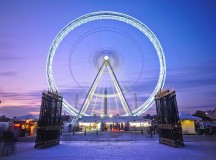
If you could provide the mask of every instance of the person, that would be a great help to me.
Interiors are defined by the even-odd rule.
[[[153,136],[152,133],[153,129],[152,126],[149,126],[148,133],[151,137]]]
[[[70,123],[69,126],[69,132],[71,132],[72,125]]]
[[[62,135],[64,127],[64,123],[65,122],[61,121],[61,126],[60,135]]]
[[[2,149],[2,156],[7,156],[9,153],[14,151],[14,141],[15,143],[14,138],[14,134],[12,126],[9,126],[7,130],[3,133],[3,139],[4,143]]]

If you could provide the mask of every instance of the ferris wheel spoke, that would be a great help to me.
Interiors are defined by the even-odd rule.
[[[115,87],[118,94],[121,102],[123,106],[124,109],[128,115],[132,115],[132,113],[127,102],[123,93],[120,86],[119,87],[119,82],[118,82],[114,72],[112,68],[109,63],[108,61],[107,64],[108,62],[107,67],[110,74]]]
[[[124,45],[122,37],[118,36],[115,36],[116,38],[115,37],[116,41],[113,46],[113,48],[121,48],[117,46],[121,46],[123,43]]]

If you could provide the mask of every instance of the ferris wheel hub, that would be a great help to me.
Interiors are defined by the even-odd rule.
[[[108,55],[104,56],[104,60],[106,60],[106,61],[110,58],[107,56]]]

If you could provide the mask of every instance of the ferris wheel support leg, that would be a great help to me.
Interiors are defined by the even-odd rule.
[[[91,87],[90,88],[90,89],[82,106],[77,116],[79,117],[81,114],[85,113],[91,101],[97,87],[102,75],[104,71],[105,66],[105,62],[101,67]]]
[[[108,70],[110,74],[114,85],[119,96],[121,102],[126,113],[131,116],[133,115],[125,98],[120,86],[113,70],[108,61],[107,60],[107,64]]]

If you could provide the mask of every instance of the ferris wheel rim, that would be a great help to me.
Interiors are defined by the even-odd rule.
[[[86,23],[97,20],[114,20],[118,21],[123,22],[132,26],[137,29],[145,35],[150,41],[154,47],[157,53],[159,59],[160,67],[160,72],[158,80],[156,86],[154,90],[147,100],[140,106],[136,109],[132,111],[133,115],[140,115],[144,112],[150,108],[154,101],[154,97],[157,92],[161,89],[163,88],[165,82],[166,74],[166,62],[164,54],[163,49],[159,41],[152,31],[144,24],[140,21],[133,17],[129,16],[129,15],[118,12],[106,11],[101,11],[97,12],[93,12],[79,17],[67,24],[57,35],[54,39],[50,47],[48,54],[46,66],[46,73],[49,86],[52,91],[58,92],[58,89],[53,77],[52,66],[53,58],[58,47],[58,46],[67,34],[74,30],[76,28]],[[79,111],[70,104],[68,103],[66,99],[63,99],[63,106],[65,110],[66,110],[73,115],[77,115]]]

